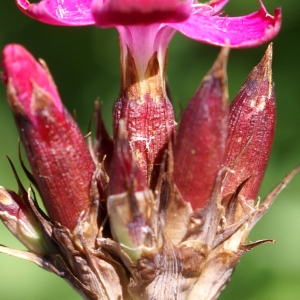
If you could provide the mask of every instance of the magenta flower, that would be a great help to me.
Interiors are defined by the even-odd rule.
[[[267,12],[261,0],[259,0],[260,4],[260,8],[257,12],[241,17],[222,17],[220,13],[228,0],[212,0],[208,3],[198,3],[192,0],[142,0],[138,1],[122,0],[109,1],[97,0],[43,0],[38,3],[31,4],[26,0],[16,0],[18,7],[26,14],[31,17],[43,22],[55,25],[76,26],[89,25],[95,24],[101,27],[112,27],[136,25],[147,25],[155,23],[160,23],[160,28],[165,27],[172,28],[193,39],[203,42],[216,45],[224,45],[227,43],[232,47],[238,48],[255,46],[270,40],[278,33],[281,22],[281,11],[278,7],[272,16]]]

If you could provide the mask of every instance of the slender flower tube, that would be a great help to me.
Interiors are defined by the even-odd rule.
[[[132,153],[139,167],[152,188],[156,183],[155,179],[159,171],[162,158],[169,141],[172,142],[175,128],[175,120],[172,106],[168,98],[166,90],[165,74],[166,68],[167,44],[165,41],[169,41],[170,35],[170,29],[165,29],[159,30],[159,25],[154,24],[146,26],[123,26],[117,27],[120,33],[121,55],[121,78],[122,78],[120,95],[115,105],[114,114],[114,137],[118,138],[119,124],[120,119],[124,120]],[[143,41],[139,41],[139,36],[143,36]],[[155,39],[157,42],[153,43]]]
[[[38,188],[51,219],[59,222],[70,229],[75,228],[80,213],[88,209],[90,200],[89,193],[91,179],[94,168],[94,164],[86,146],[82,135],[76,123],[63,106],[48,70],[43,62],[39,63],[20,45],[13,44],[7,46],[3,51],[3,80],[7,87],[8,100],[13,112],[28,159]]]

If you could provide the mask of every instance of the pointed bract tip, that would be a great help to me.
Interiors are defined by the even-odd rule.
[[[213,65],[212,69],[219,69],[223,71],[226,70],[228,59],[230,51],[229,44],[228,46],[222,47],[222,48],[216,60]]]
[[[272,69],[273,51],[273,43],[270,43],[262,59],[256,68],[259,69],[261,69],[264,74],[263,76],[264,78],[268,78],[269,87],[268,98],[270,98],[272,93],[273,88]]]
[[[8,90],[9,101],[13,109],[16,107],[20,108],[21,107],[25,114],[34,122],[34,113],[32,105],[31,105],[36,92],[44,93],[47,97],[55,106],[60,113],[62,110],[62,104],[55,85],[49,72],[49,70],[35,60],[33,56],[22,46],[17,44],[9,44],[4,48],[2,61],[3,71],[2,79]]]
[[[215,78],[219,78],[221,82],[222,95],[223,103],[227,108],[228,104],[228,98],[227,77],[227,72],[226,74],[227,65],[230,49],[227,45],[221,49],[221,50],[215,62],[214,63],[212,68],[210,72]]]
[[[102,106],[97,102],[95,102],[95,113],[96,127],[95,138],[93,148],[91,151],[96,163],[98,163],[103,164],[105,169],[108,174],[110,167],[110,165],[111,161],[114,150],[114,141],[109,135],[106,129],[102,116]]]

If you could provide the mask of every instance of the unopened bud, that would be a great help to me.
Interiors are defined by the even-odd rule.
[[[76,225],[80,213],[87,210],[90,202],[89,198],[90,186],[94,165],[80,130],[74,120],[63,106],[48,70],[44,64],[40,64],[20,45],[11,44],[5,47],[3,54],[4,81],[7,86],[8,100],[12,109],[28,159],[40,193],[47,210],[52,220],[57,221],[72,230]]]
[[[228,53],[228,49],[223,49],[210,72],[206,76],[201,85],[189,103],[182,117],[175,143],[174,152],[174,181],[178,188],[184,200],[191,203],[193,209],[204,208],[211,197],[215,184],[218,173],[222,165],[224,157],[226,143],[228,124],[228,98],[226,84],[226,75],[225,71]]]
[[[229,124],[229,131],[225,165],[232,170],[225,175],[223,186],[223,196],[234,193],[240,184],[249,179],[240,192],[240,194],[247,200],[255,200],[266,168],[274,137],[276,112],[275,109],[275,99],[273,87],[271,66],[272,58],[272,45],[270,45],[261,61],[253,70],[250,74],[236,97],[233,101],[230,107]]]

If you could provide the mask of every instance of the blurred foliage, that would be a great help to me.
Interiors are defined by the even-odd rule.
[[[74,28],[49,26],[28,18],[17,10],[13,0],[0,1],[0,48],[9,43],[21,43],[37,57],[43,58],[48,64],[64,102],[70,111],[77,110],[77,119],[83,132],[87,133],[88,123],[93,112],[93,102],[98,97],[103,103],[103,112],[106,123],[111,132],[112,107],[119,90],[119,61],[118,36],[115,29],[101,30],[95,27]],[[299,255],[300,243],[300,178],[299,174],[278,198],[273,206],[250,235],[251,241],[266,238],[276,239],[278,243],[263,245],[246,254],[237,268],[228,286],[219,299],[267,300],[300,299],[300,259]],[[262,197],[284,177],[300,160],[300,98],[299,94],[300,46],[299,38],[300,24],[298,14],[300,10],[300,2],[296,0],[263,0],[270,13],[279,5],[283,10],[283,26],[279,35],[274,41],[274,77],[278,111],[277,129],[274,146],[269,165],[260,193]],[[62,279],[40,269],[28,262],[0,254],[0,298],[5,300],[60,299],[81,299]],[[185,107],[187,102],[212,64],[219,50],[218,48],[198,43],[178,34],[172,40],[169,50],[168,79],[177,113],[180,107]],[[19,167],[17,152],[18,134],[6,101],[5,90],[1,84],[0,89],[0,184],[8,188],[17,189],[16,184],[5,155],[9,155],[15,163],[25,186],[29,184]],[[265,51],[266,45],[254,49],[232,50],[228,65],[229,92],[232,99],[253,67],[257,64]],[[230,0],[225,12],[231,15],[240,15],[249,13],[259,8],[258,1]],[[0,243],[23,250],[23,248],[1,223],[0,228]]]

